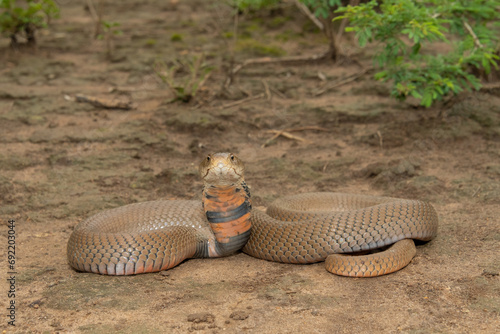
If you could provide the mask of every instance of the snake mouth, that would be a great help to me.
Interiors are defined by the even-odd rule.
[[[201,179],[207,184],[214,186],[222,185],[220,186],[234,185],[243,179],[244,170],[244,166],[240,159],[239,159],[234,155],[230,153],[215,153],[213,154],[209,154],[201,163],[199,169]]]
[[[216,166],[208,169],[202,177],[203,181],[210,183],[213,185],[224,184],[224,185],[228,183],[233,184],[238,182],[243,176],[243,175],[237,172],[235,168],[231,168],[217,169]]]

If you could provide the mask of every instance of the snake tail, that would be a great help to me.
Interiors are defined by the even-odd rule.
[[[342,254],[332,254],[327,257],[325,263],[325,269],[332,273],[343,276],[358,277],[374,277],[392,273],[401,269],[408,265],[416,254],[416,248],[413,239],[403,239],[393,244],[386,250],[382,252],[366,255],[354,256]]]

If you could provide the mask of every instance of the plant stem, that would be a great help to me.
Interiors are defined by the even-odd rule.
[[[294,0],[296,6],[313,22],[321,31],[325,31],[325,28],[323,23],[317,19],[317,17],[312,13],[311,12],[307,6],[302,3],[298,0]]]
[[[479,40],[477,36],[474,32],[471,26],[463,19],[462,21],[464,26],[468,32],[472,37],[477,48],[481,48],[480,49],[484,47],[480,41]]]

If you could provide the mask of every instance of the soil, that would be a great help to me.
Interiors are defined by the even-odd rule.
[[[8,219],[16,219],[15,299],[7,298],[7,247],[2,246],[2,328],[4,332],[35,333],[355,333],[500,333],[500,88],[491,86],[474,93],[466,92],[426,110],[415,101],[398,102],[390,98],[390,86],[373,80],[372,72],[316,96],[314,92],[357,73],[371,65],[370,50],[359,50],[346,35],[342,47],[343,57],[336,63],[329,61],[244,66],[225,92],[222,88],[233,52],[237,63],[256,56],[313,55],[325,51],[327,43],[322,34],[292,6],[239,18],[238,38],[234,41],[232,13],[219,2],[191,1],[103,1],[104,19],[120,23],[121,34],[111,36],[111,53],[107,52],[106,41],[94,38],[94,22],[82,2],[60,1],[61,18],[53,21],[50,29],[38,31],[38,49],[10,50],[8,37],[1,40],[0,86],[0,215],[2,222],[1,244],[7,245]],[[240,253],[226,258],[188,260],[166,272],[124,277],[111,277],[73,271],[66,261],[66,243],[76,224],[95,212],[131,203],[157,199],[200,199],[201,184],[196,167],[207,152],[232,151],[247,163],[246,177],[256,207],[264,207],[279,196],[315,191],[330,191],[416,198],[431,202],[439,213],[439,234],[433,241],[418,246],[416,258],[404,269],[393,274],[369,279],[355,279],[331,275],[322,264],[294,265],[269,262]],[[155,61],[162,60],[169,67],[175,59],[192,60],[201,53],[214,70],[190,103],[170,102],[174,95],[155,73]],[[109,109],[74,100],[77,94],[134,104],[133,110]],[[11,299],[16,302],[16,328],[7,325],[6,307]],[[289,134],[300,138],[274,137],[273,130],[296,129]],[[189,72],[178,73],[180,86]]]

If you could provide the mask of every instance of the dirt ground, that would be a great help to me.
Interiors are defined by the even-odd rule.
[[[47,30],[39,32],[39,50],[9,50],[7,38],[0,40],[0,198],[2,277],[1,327],[5,332],[34,333],[355,333],[500,333],[500,88],[493,87],[461,95],[427,110],[414,101],[396,102],[389,97],[389,86],[372,80],[370,73],[317,96],[316,91],[371,66],[369,51],[356,49],[347,38],[343,44],[344,59],[335,64],[331,62],[247,66],[239,72],[226,92],[220,91],[233,49],[237,63],[257,56],[312,55],[326,50],[326,40],[294,7],[240,18],[237,42],[233,42],[231,13],[219,2],[191,1],[105,1],[104,19],[119,22],[122,33],[113,37],[113,51],[107,57],[105,41],[93,39],[94,23],[82,2],[59,1],[63,15]],[[279,196],[314,191],[332,191],[424,199],[431,202],[439,213],[439,234],[433,241],[418,246],[417,255],[409,266],[394,274],[370,279],[357,279],[335,276],[324,270],[324,264],[294,265],[269,262],[240,253],[226,258],[188,260],[168,272],[122,277],[110,277],[73,271],[66,261],[66,242],[76,224],[97,211],[136,202],[158,199],[200,199],[201,183],[195,170],[206,152],[232,151],[245,161],[255,207],[263,207]],[[154,61],[191,57],[202,52],[215,69],[194,101],[169,103],[173,95],[154,73]],[[16,328],[7,325],[7,219],[16,219]],[[73,101],[76,93],[131,102],[136,106],[131,110],[107,109]],[[273,130],[298,129],[290,134],[304,139],[273,138]]]

